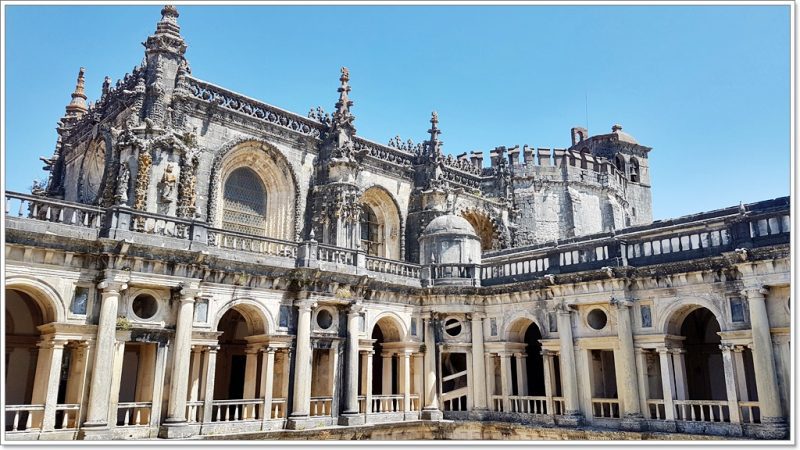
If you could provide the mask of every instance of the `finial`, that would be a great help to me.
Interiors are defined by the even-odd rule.
[[[143,44],[147,50],[147,54],[161,52],[166,52],[183,56],[187,47],[183,39],[180,34],[180,27],[177,22],[179,14],[176,8],[172,5],[165,5],[161,11],[161,18],[157,25],[155,33],[148,37],[147,41]]]
[[[612,127],[612,132],[622,131],[621,130],[623,129],[621,125],[619,124],[614,124]]]
[[[80,118],[88,109],[86,103],[87,96],[85,94],[85,80],[84,76],[85,72],[85,67],[80,67],[76,85],[74,92],[71,95],[72,99],[66,109],[66,116]]]
[[[102,95],[105,96],[109,93],[111,85],[111,79],[108,75],[104,78],[104,82],[102,86]]]
[[[353,102],[349,98],[349,93],[351,89],[349,85],[349,71],[346,67],[342,67],[341,70],[339,93],[339,99],[335,106],[335,110],[332,117],[334,127],[338,129],[346,129],[353,136],[356,131],[353,122],[355,118],[349,109],[353,106]]]
[[[428,145],[429,153],[433,155],[441,155],[441,147],[443,142],[439,140],[439,136],[441,132],[438,127],[438,113],[435,111],[433,111],[430,118],[431,127],[428,131],[430,134],[430,140],[428,141]]]

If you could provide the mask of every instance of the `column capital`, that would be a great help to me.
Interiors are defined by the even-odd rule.
[[[686,350],[682,348],[670,348],[669,351],[673,354],[678,355],[687,353],[686,352]]]
[[[642,354],[647,353],[652,349],[650,349],[639,347],[634,347],[634,352],[638,354]]]
[[[217,345],[210,345],[206,346],[206,352],[211,353],[215,353],[219,351],[220,347]]]
[[[662,347],[658,347],[654,350],[660,354],[665,354],[672,353],[673,350],[675,350],[671,347],[663,346]]]
[[[473,322],[477,322],[482,320],[486,318],[486,314],[479,312],[473,312],[471,313],[467,313],[466,315],[466,319],[469,320]]]
[[[555,308],[555,311],[560,315],[569,315],[574,312],[575,312],[575,305],[569,304],[562,300],[562,301],[557,304]]]
[[[111,295],[118,294],[128,289],[128,283],[120,281],[111,279],[105,279],[97,284],[97,289],[101,291],[103,295]]]
[[[609,302],[610,305],[615,307],[619,310],[627,309],[633,306],[633,302],[624,298],[618,298],[612,296]]]
[[[302,299],[304,300],[298,300],[294,302],[294,306],[295,306],[301,311],[309,311],[317,306],[317,302],[312,300],[306,299]]]
[[[57,349],[58,348],[63,348],[69,342],[65,339],[55,338],[47,338],[43,340],[36,344],[36,347],[44,349],[49,348]]]
[[[746,347],[745,345],[737,345],[731,344],[733,347],[733,351],[737,353],[743,353]]]
[[[741,291],[744,296],[749,300],[757,300],[759,299],[764,300],[769,293],[769,287],[765,285],[757,285],[755,286],[750,286],[746,287]]]
[[[719,349],[724,353],[728,353],[734,350],[735,349],[735,345],[730,343],[722,343],[719,345]]]
[[[272,353],[272,354],[276,353],[278,349],[274,347],[268,346],[263,346],[258,350],[262,353]]]
[[[365,307],[361,301],[357,300],[351,304],[349,309],[348,311],[348,315],[357,315],[364,311]]]

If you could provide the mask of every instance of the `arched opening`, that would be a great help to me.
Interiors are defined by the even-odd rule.
[[[635,158],[630,158],[630,181],[636,183],[640,182],[640,168],[638,160]]]
[[[395,320],[389,317],[384,317],[376,322],[371,334],[371,338],[375,340],[373,347],[374,354],[372,380],[372,392],[377,395],[390,395],[399,393],[400,386],[398,384],[398,360],[391,344],[402,342],[402,333],[400,325],[395,322]]]
[[[496,230],[492,220],[485,214],[475,211],[470,210],[462,212],[461,216],[469,222],[473,227],[481,242],[481,250],[484,251],[495,249],[497,247],[495,238]]]
[[[684,346],[688,395],[688,400],[727,400],[725,383],[720,381],[725,379],[722,356],[719,346],[721,342],[719,334],[720,327],[718,322],[710,310],[700,307],[689,313],[685,318],[681,326],[681,335],[686,338],[683,343]]]
[[[589,152],[588,148],[582,148],[580,151],[580,160],[581,158],[580,165],[581,169],[587,169],[588,167],[588,160]]]
[[[370,255],[391,259],[400,259],[401,255],[400,240],[402,233],[400,211],[393,197],[383,187],[373,186],[365,191],[361,199],[362,207],[360,222],[360,234],[362,248]]]
[[[7,405],[31,405],[34,378],[36,367],[36,346],[40,339],[40,333],[37,327],[44,324],[43,312],[32,297],[23,292],[7,288],[6,293],[5,315],[6,337],[6,350],[5,397]],[[7,428],[9,423],[7,414]]]
[[[253,235],[262,236],[266,234],[266,220],[267,198],[263,182],[254,171],[246,167],[240,167],[232,172],[225,181],[223,197],[223,208],[222,229]]]
[[[366,204],[362,204],[362,209],[360,219],[361,242],[362,248],[369,255],[374,256],[378,256],[382,253],[384,244],[384,239],[380,232],[380,224],[375,213],[371,207]]]
[[[269,362],[267,327],[267,322],[262,311],[256,306],[244,303],[235,305],[227,310],[220,318],[217,325],[217,331],[221,332],[218,339],[218,346],[213,383],[212,421],[233,421],[263,419],[267,412],[263,405],[265,393],[269,391],[273,400],[269,410],[270,417],[283,415],[288,385],[288,359],[281,353],[277,353],[273,348],[272,363]],[[272,372],[273,378],[272,385],[268,387],[266,382],[268,370]],[[279,398],[283,401],[281,408],[276,414],[275,403]],[[201,361],[193,358],[192,367],[201,367]],[[200,384],[193,374],[192,386]]]
[[[626,165],[624,157],[621,155],[617,154],[614,159],[614,164],[617,170],[624,174],[626,173]]]
[[[212,174],[211,194],[209,198],[209,218],[214,227],[251,234],[292,241],[296,239],[296,215],[297,183],[291,167],[282,153],[269,144],[253,141],[247,141],[233,146],[230,150],[222,152],[215,163],[216,170]]]
[[[512,385],[510,391],[513,395],[524,396],[545,396],[545,364],[543,356],[541,343],[542,335],[541,330],[535,322],[526,318],[519,318],[510,326],[508,338],[509,342],[524,344],[523,351],[515,355],[511,362],[511,381]]]

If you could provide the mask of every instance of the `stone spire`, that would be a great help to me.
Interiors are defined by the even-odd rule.
[[[436,111],[433,111],[430,122],[431,122],[431,127],[428,131],[430,135],[430,140],[427,142],[428,146],[428,154],[433,158],[439,158],[442,154],[441,148],[444,143],[438,138],[441,133],[438,127],[438,115]]]
[[[187,47],[180,33],[180,27],[177,22],[179,14],[176,8],[171,5],[166,5],[161,11],[162,18],[158,23],[155,33],[147,38],[147,41],[143,43],[146,49],[146,54],[161,53],[170,53],[182,57],[185,52]]]
[[[334,128],[346,131],[351,136],[355,135],[356,131],[353,123],[355,118],[350,109],[353,105],[353,101],[349,99],[349,93],[351,89],[349,85],[349,71],[346,67],[342,67],[341,70],[339,93],[339,99],[335,106],[335,111],[332,118],[333,120],[332,124]]]
[[[78,74],[77,83],[74,91],[71,95],[72,99],[66,107],[66,118],[73,118],[77,119],[83,116],[88,110],[86,102],[87,97],[85,94],[85,80],[84,76],[85,72],[85,68],[81,67]]]

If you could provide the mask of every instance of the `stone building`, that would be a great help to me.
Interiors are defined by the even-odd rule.
[[[488,168],[481,152],[446,157],[435,112],[424,143],[394,139],[386,146],[357,135],[348,70],[342,69],[333,113],[316,108],[305,117],[243,96],[195,77],[189,67],[175,7],[165,6],[154,34],[146,39],[144,62],[114,84],[106,77],[99,100],[87,105],[83,68],[59,128],[55,153],[43,159],[50,178],[30,194],[6,192],[6,372],[5,437],[10,440],[184,438],[256,433],[262,438],[318,438],[315,428],[327,426],[326,437],[435,438],[523,437],[579,438],[622,429],[621,437],[637,439],[652,431],[759,438],[788,438],[790,398],[790,222],[788,197],[652,222],[648,148],[615,125],[609,134],[589,136],[585,129],[573,128],[570,148],[497,147],[489,153]]]

